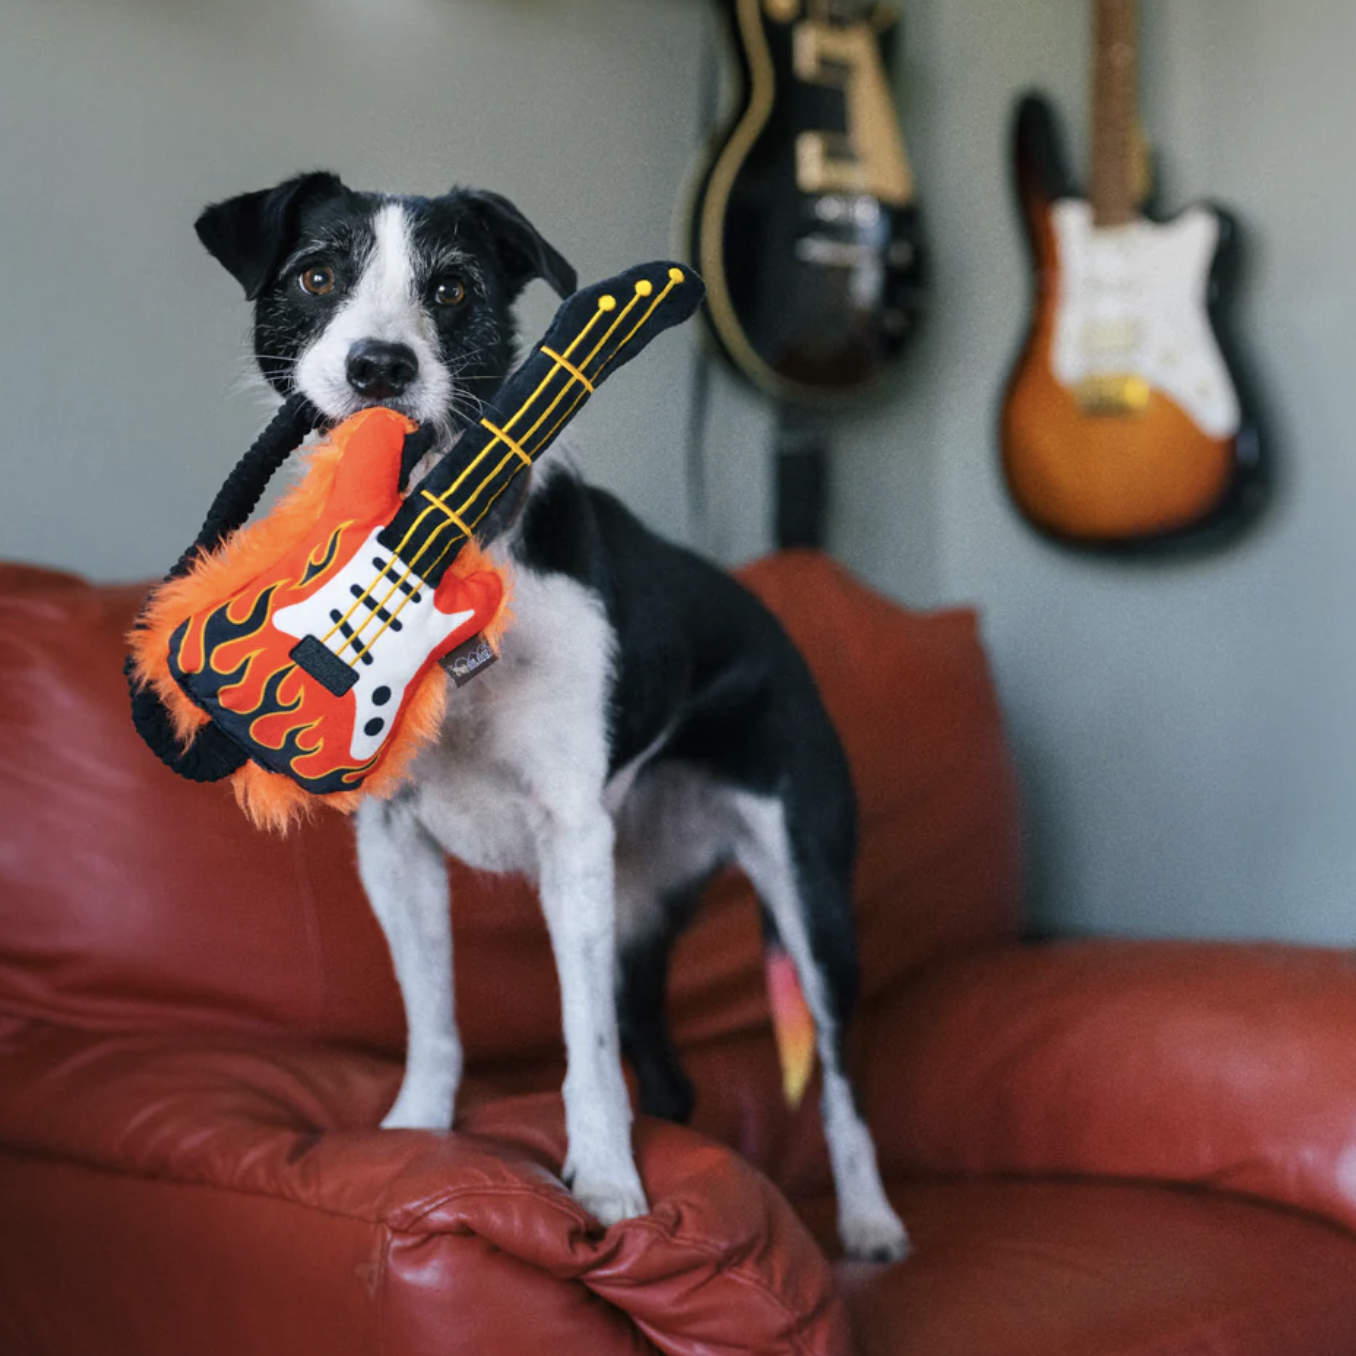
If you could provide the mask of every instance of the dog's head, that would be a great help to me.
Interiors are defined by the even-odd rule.
[[[329,172],[315,172],[207,207],[195,224],[201,242],[238,280],[255,306],[254,352],[265,379],[284,396],[298,390],[332,422],[372,404],[383,404],[450,432],[476,417],[516,360],[512,304],[531,278],[544,278],[563,298],[576,288],[575,271],[508,200],[490,192],[457,189],[437,198],[397,197],[352,191]]]

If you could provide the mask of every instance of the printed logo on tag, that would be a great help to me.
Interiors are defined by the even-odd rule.
[[[441,663],[459,689],[478,674],[497,660],[497,654],[482,635],[476,635],[463,643],[443,658]]]

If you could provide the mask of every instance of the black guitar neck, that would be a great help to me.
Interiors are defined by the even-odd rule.
[[[639,266],[571,296],[560,307],[543,340],[508,379],[482,418],[462,435],[448,454],[412,489],[379,540],[433,588],[502,494],[542,455],[597,388],[610,375],[640,353],[656,335],[692,316],[704,294],[703,282],[689,269],[664,261]]]

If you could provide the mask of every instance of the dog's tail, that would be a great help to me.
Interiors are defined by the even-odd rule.
[[[816,1047],[816,1029],[813,1015],[807,1002],[792,958],[765,920],[765,975],[774,1035],[782,1073],[783,1089],[787,1103],[793,1110],[801,1102],[814,1070]]]

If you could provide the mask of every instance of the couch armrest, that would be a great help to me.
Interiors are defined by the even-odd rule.
[[[545,1346],[610,1353],[723,1351],[736,1333],[741,1352],[847,1356],[847,1327],[827,1262],[773,1184],[728,1150],[685,1129],[643,1119],[636,1128],[637,1159],[654,1210],[604,1232],[560,1185],[564,1135],[558,1096],[475,1097],[454,1134],[373,1129],[394,1093],[400,1068],[386,1059],[326,1047],[167,1035],[104,1037],[50,1030],[9,1035],[0,1054],[0,1186],[8,1203],[0,1247],[0,1347],[21,1349],[41,1331],[40,1349],[223,1353],[315,1349],[318,1330],[328,1353],[537,1352]],[[104,1240],[101,1265],[86,1267],[94,1238]],[[79,1312],[55,1298],[80,1290]]]
[[[907,1172],[1118,1177],[1202,1185],[1294,1206],[1356,1230],[1356,964],[1349,953],[1287,946],[1106,941],[1005,948],[934,968],[870,1016],[863,1096],[887,1166]]]

